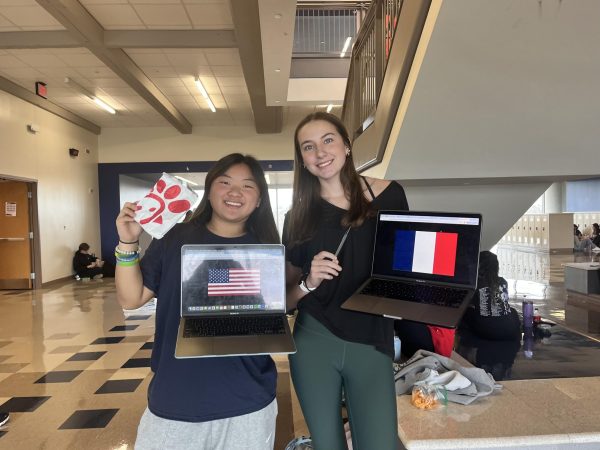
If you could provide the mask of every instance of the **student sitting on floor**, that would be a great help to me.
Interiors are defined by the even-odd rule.
[[[76,278],[102,278],[102,274],[104,262],[94,255],[89,253],[90,247],[88,243],[81,243],[73,258],[73,269],[76,274]]]
[[[495,340],[511,340],[520,338],[520,323],[517,312],[514,308],[511,308],[508,302],[508,286],[506,280],[499,276],[499,263],[496,255],[488,250],[480,252],[478,281],[477,288],[470,305],[466,312],[461,324],[469,327],[473,333],[484,339]]]

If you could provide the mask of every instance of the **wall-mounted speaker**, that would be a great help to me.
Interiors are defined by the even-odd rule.
[[[72,157],[77,157],[79,154],[79,150],[74,148],[70,148],[69,151],[69,155]]]

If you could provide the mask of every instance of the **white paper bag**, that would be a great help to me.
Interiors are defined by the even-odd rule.
[[[162,238],[191,208],[197,200],[197,194],[180,181],[167,173],[163,173],[161,177],[157,182],[149,193],[141,200],[137,204],[136,214],[135,219],[147,233],[157,239]]]

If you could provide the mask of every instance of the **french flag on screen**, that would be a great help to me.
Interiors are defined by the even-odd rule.
[[[393,269],[397,270],[449,276],[454,276],[455,270],[458,233],[414,231],[406,230],[396,230],[393,263]]]

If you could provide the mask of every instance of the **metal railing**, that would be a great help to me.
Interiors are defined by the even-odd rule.
[[[398,21],[404,0],[374,0],[363,21],[352,51],[351,62],[346,89],[342,118],[353,139],[362,133],[373,120],[378,100]]]
[[[367,9],[366,4],[327,4],[320,7],[305,3],[299,3],[296,13],[293,49],[293,58],[313,57],[339,57],[346,41],[349,37],[353,43]],[[349,48],[346,57],[351,57]]]

